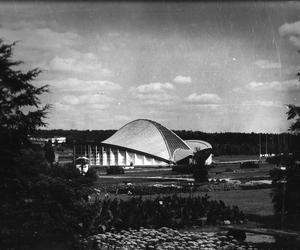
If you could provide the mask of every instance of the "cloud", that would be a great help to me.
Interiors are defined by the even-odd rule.
[[[232,91],[239,94],[245,94],[246,93],[245,89],[241,88],[234,88]]]
[[[169,93],[169,91],[175,89],[174,85],[170,83],[161,83],[157,82],[155,83],[151,83],[143,85],[141,85],[135,88],[131,88],[130,91],[133,95],[133,96],[141,101],[143,105],[168,105],[174,102],[177,98],[177,97]]]
[[[114,98],[105,95],[95,94],[87,94],[85,95],[66,95],[62,97],[59,103],[63,105],[72,105],[70,106],[79,105],[85,105],[89,104],[90,105],[95,105],[93,106],[88,106],[88,108],[103,108],[107,106],[105,105],[114,101]],[[99,105],[101,106],[96,106]]]
[[[249,91],[249,90],[252,91],[300,91],[300,84],[298,79],[293,79],[291,80],[286,81],[278,82],[280,81],[264,82],[254,82],[256,81],[251,82],[247,85],[246,85],[245,89]]]
[[[32,23],[21,22],[19,23],[7,24],[0,26],[0,30],[1,36],[10,41],[20,41],[19,46],[29,49],[35,49],[33,50],[40,49],[44,50],[55,49],[61,49],[66,47],[74,46],[79,41],[80,37],[77,33],[69,31],[65,32],[59,32],[55,31],[48,27],[38,27]]]
[[[298,22],[290,23],[286,23],[279,27],[279,32],[280,36],[285,37],[287,37],[289,40],[295,47],[300,48],[300,21],[296,21]]]
[[[89,75],[91,74],[103,77],[108,77],[112,76],[112,72],[108,69],[102,66],[101,62],[99,62],[97,57],[94,54],[90,53],[77,53],[71,57],[64,57],[56,56],[49,62],[48,69],[58,71],[73,72],[80,73],[84,73]]]
[[[145,93],[164,92],[166,90],[172,90],[174,89],[174,85],[171,83],[166,83],[154,82],[156,83],[151,83],[143,85],[139,85],[139,86],[135,88],[135,91],[139,93]]]
[[[19,59],[32,63],[34,67],[38,67],[48,72],[57,71],[54,73],[77,74],[82,74],[89,75],[90,78],[110,77],[114,74],[111,70],[103,66],[97,55],[93,53],[83,51],[83,41],[82,37],[75,32],[71,31],[63,31],[61,27],[54,27],[59,30],[59,32],[53,29],[52,24],[41,22],[34,22],[28,23],[23,21],[16,23],[6,23],[0,26],[0,34],[9,41],[20,41],[15,48]]]
[[[41,83],[50,85],[50,89],[52,86],[60,90],[61,91],[68,91],[72,92],[77,91],[95,91],[101,93],[105,92],[110,91],[120,90],[122,87],[118,84],[110,81],[100,80],[82,80],[75,78],[68,78],[64,80],[58,80],[44,81]]]
[[[192,82],[192,80],[190,76],[183,76],[180,75],[176,76],[173,80],[174,83],[181,84],[187,84]]]
[[[220,103],[222,99],[216,94],[212,93],[208,93],[200,94],[200,95],[196,93],[192,93],[187,97],[185,99],[187,102],[195,104],[216,104]]]
[[[140,104],[145,105],[169,105],[174,103],[177,99],[177,97],[173,95],[169,94],[165,92],[151,93],[143,93],[133,92],[134,97],[138,99]]]
[[[245,101],[241,103],[241,105],[246,106],[255,106],[272,107],[283,107],[283,104],[278,103],[280,102],[269,101],[263,100],[264,101],[258,100],[254,100],[256,101]]]
[[[31,22],[32,23],[21,21],[13,23],[3,23],[0,27],[0,31],[1,37],[5,38],[8,42],[19,41],[15,49],[18,58],[28,63],[31,62],[39,67],[43,66],[45,60],[47,61],[55,55],[58,54],[64,54],[73,49],[77,50],[77,45],[81,42],[81,38],[76,32],[70,31],[62,31],[60,28],[60,32],[54,30],[50,27],[49,23]]]
[[[267,60],[265,60],[261,59],[263,60],[258,60],[254,62],[255,65],[262,69],[277,69],[281,68],[281,64],[276,62],[272,62]]]

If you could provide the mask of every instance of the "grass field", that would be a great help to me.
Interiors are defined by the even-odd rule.
[[[232,161],[249,160],[259,160],[259,156],[257,155],[223,155],[221,156],[217,156],[213,157],[213,161],[218,162],[228,162]]]
[[[261,189],[259,190],[239,190],[219,191],[209,192],[208,195],[213,199],[218,200],[222,200],[228,205],[237,205],[244,213],[249,214],[254,214],[263,216],[272,215],[273,213],[273,209],[271,197],[271,189]]]
[[[212,199],[219,200],[223,200],[228,205],[237,205],[245,214],[252,214],[260,216],[269,216],[273,214],[273,208],[270,194],[272,189],[268,188],[267,189],[245,190],[214,191],[193,193],[193,195],[205,195],[206,192]],[[124,175],[116,175],[110,176],[104,175],[100,176],[97,185],[116,184],[129,182],[141,185],[144,183],[146,185],[158,183],[178,183],[182,181],[190,179],[193,176],[185,174],[180,174],[173,172],[171,168],[161,168],[155,169],[151,168],[147,169],[140,169],[126,170]],[[229,178],[243,181],[256,180],[264,180],[269,179],[269,171],[275,166],[268,164],[261,164],[259,169],[240,169],[239,164],[228,164],[217,164],[216,167],[209,169],[209,178],[222,179]],[[238,159],[243,160],[254,159],[253,156],[249,156],[245,157],[241,156],[229,156],[221,158],[223,160],[227,160]],[[127,195],[113,195],[113,197],[126,198]],[[191,195],[187,193],[185,194],[177,194],[180,195]],[[156,197],[158,195],[152,195],[152,197]]]
[[[274,165],[264,163],[259,165],[261,166],[257,170],[256,168],[252,169],[241,169],[239,165],[240,164],[220,164],[216,165],[216,167],[209,169],[209,172],[210,178],[221,178],[242,179],[268,179],[270,178],[269,173],[270,170],[274,168]]]

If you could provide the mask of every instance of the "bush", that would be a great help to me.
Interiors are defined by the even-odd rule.
[[[300,196],[299,192],[300,188],[300,165],[295,163],[285,168],[287,170],[275,169],[270,172],[271,177],[273,181],[272,200],[275,214],[278,218],[278,221],[280,221],[284,224],[280,226],[300,230]]]
[[[195,182],[207,182],[208,180],[208,171],[206,166],[204,165],[202,166],[196,166],[193,171],[193,176],[195,180]]]
[[[248,168],[259,168],[259,163],[255,162],[242,162],[241,164],[240,162],[240,167],[241,169]]]
[[[279,155],[268,157],[267,157],[266,161],[271,164],[277,165],[277,166],[279,165],[288,166],[292,164],[292,163],[295,159],[296,158],[292,155],[288,154],[279,154]]]
[[[58,166],[49,167],[44,158],[41,152],[28,149],[21,151],[17,158],[16,163],[8,167],[0,168],[1,182],[6,184],[0,186],[1,201],[0,214],[1,225],[0,238],[3,247],[14,247],[22,245],[25,248],[40,240],[59,239],[64,238],[66,242],[69,240],[74,241],[78,235],[85,235],[89,233],[89,224],[96,212],[97,201],[90,203],[90,197],[93,192],[92,184],[94,179],[88,176],[82,176],[77,169],[73,166],[62,167]]]
[[[172,167],[172,171],[173,171],[184,174],[192,174],[194,170],[195,166],[196,165],[173,165]]]
[[[111,175],[116,174],[124,174],[124,168],[121,166],[109,166],[107,169],[107,173],[108,175],[113,174]]]
[[[201,218],[205,217],[206,225],[213,225],[222,224],[224,220],[229,220],[233,223],[238,223],[244,219],[244,214],[236,207],[228,207],[221,201],[211,201],[208,196],[198,197],[179,197],[175,195],[171,196],[159,197],[153,199],[132,198],[127,200],[109,199],[104,199],[101,206],[101,212],[99,216],[95,221],[95,225],[98,229],[98,233],[105,231],[121,230],[123,229],[145,227],[153,227],[157,228],[165,226],[176,228],[182,228],[186,226],[199,225],[202,223]]]

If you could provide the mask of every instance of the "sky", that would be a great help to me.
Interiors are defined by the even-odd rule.
[[[159,1],[151,2],[125,1],[103,2],[13,1],[0,2],[0,37],[6,42],[18,41],[14,51],[14,59],[25,61],[21,70],[28,70],[37,67],[43,71],[33,83],[36,87],[48,84],[51,92],[40,97],[43,104],[53,104],[47,119],[48,129],[117,129],[135,119],[144,118],[154,120],[171,129],[190,130],[198,130],[206,132],[285,132],[289,127],[286,104],[300,105],[300,85],[297,74],[300,69],[300,18],[300,2],[252,2],[240,1],[228,2],[179,2]]]

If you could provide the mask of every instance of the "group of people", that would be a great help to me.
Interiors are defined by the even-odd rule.
[[[176,195],[171,196],[157,197],[154,199],[144,199],[141,197],[134,197],[127,200],[113,199],[107,198],[102,201],[101,213],[97,219],[98,220],[99,230],[107,231],[142,227],[151,227],[156,228],[165,226],[173,228],[182,228],[186,226],[201,225],[205,224],[210,225],[222,224],[225,221],[229,221],[232,223],[239,223],[244,220],[244,214],[236,207],[230,207],[225,205],[223,201],[211,201],[207,195],[202,197],[180,197]]]

